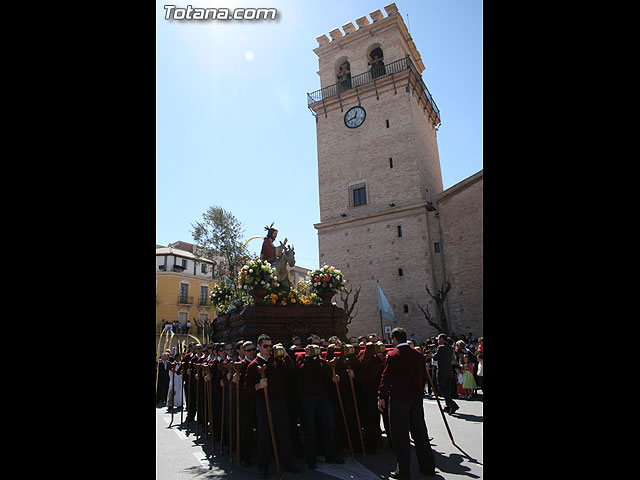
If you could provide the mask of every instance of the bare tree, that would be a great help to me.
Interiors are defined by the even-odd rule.
[[[425,285],[425,289],[436,305],[436,319],[433,318],[430,313],[427,304],[427,310],[425,311],[417,301],[418,306],[424,315],[429,324],[435,328],[441,333],[449,334],[450,331],[444,308],[444,303],[448,293],[451,288],[451,284],[447,280],[447,286],[443,289],[439,289],[435,295],[431,293],[427,285]]]
[[[355,306],[358,301],[359,294],[361,289],[360,284],[353,297],[352,303],[349,305],[349,300],[350,296],[353,291],[353,286],[345,287],[344,291],[340,292],[340,297],[343,302],[344,310],[346,314],[347,319],[345,322],[345,326],[350,324],[353,319],[357,316],[358,310],[354,314],[353,311]]]

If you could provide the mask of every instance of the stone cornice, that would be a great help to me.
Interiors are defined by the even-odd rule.
[[[400,217],[410,211],[424,209],[426,215],[427,211],[427,200],[397,206],[364,211],[362,214],[352,214],[345,217],[335,217],[313,225],[319,231],[322,229],[334,227],[342,228],[347,226],[352,227],[348,224],[357,223],[365,224],[372,223],[377,223],[387,216],[390,219]]]

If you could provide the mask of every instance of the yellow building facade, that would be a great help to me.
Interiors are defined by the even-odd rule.
[[[202,261],[193,254],[193,245],[183,242],[177,242],[166,247],[156,246],[156,333],[160,334],[165,324],[174,324],[173,330],[174,334],[187,333],[201,338],[199,324],[209,324],[213,319],[216,313],[211,307],[210,296],[213,286],[216,282],[214,278],[216,265],[214,262]]]

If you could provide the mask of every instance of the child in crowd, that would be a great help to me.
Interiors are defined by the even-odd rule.
[[[481,389],[483,394],[484,393],[483,388],[483,353],[478,353],[477,357],[478,363],[477,371],[478,385],[478,389]]]
[[[468,392],[463,388],[463,374],[460,367],[459,366],[455,368],[457,380],[457,393],[459,398],[467,398],[467,396]]]
[[[471,391],[474,391],[478,388],[475,379],[473,375],[474,365],[470,360],[469,354],[463,354],[463,366],[462,364],[463,375],[462,388],[469,391],[466,397],[462,398],[471,398]]]

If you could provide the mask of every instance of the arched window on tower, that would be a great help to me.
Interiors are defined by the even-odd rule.
[[[368,62],[372,76],[372,78],[376,78],[385,75],[384,59],[382,50],[380,47],[376,47],[371,51],[369,55],[370,61]]]
[[[339,91],[343,91],[351,88],[351,78],[350,63],[346,60],[338,66],[337,73],[337,79],[338,87]]]

